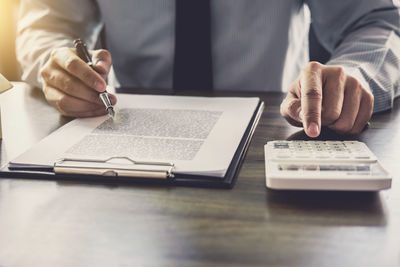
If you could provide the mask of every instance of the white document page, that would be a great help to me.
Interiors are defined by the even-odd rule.
[[[122,156],[141,161],[154,161],[171,162],[175,164],[175,173],[195,174],[224,177],[248,125],[259,103],[259,98],[219,98],[172,96],[137,95],[118,94],[117,113],[114,120],[107,115],[102,117],[78,119],[72,121],[51,134],[29,150],[11,162],[15,164],[21,165],[31,165],[52,166],[57,159],[64,158],[95,159],[103,160],[113,156]]]

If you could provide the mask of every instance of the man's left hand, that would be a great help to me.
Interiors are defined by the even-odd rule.
[[[343,134],[350,134],[355,135],[360,133],[369,120],[372,114],[374,98],[372,94],[360,84],[356,78],[346,74],[343,68],[339,66],[328,66],[315,62],[310,62],[303,70],[301,74],[292,85],[286,97],[281,104],[281,115],[291,124],[297,126],[303,126],[307,136],[314,137],[320,136],[321,126],[326,126],[333,130]]]

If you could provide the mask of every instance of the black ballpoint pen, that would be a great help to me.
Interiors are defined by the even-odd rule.
[[[89,65],[92,69],[96,71],[93,66],[93,63],[90,55],[87,49],[87,47],[85,43],[80,39],[76,39],[75,41],[74,39],[74,45],[77,51],[78,56]],[[98,94],[100,98],[104,104],[110,116],[114,117],[115,116],[115,112],[111,102],[109,98],[109,94],[105,89],[105,91]]]

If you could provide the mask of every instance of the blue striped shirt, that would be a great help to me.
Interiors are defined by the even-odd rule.
[[[326,64],[343,66],[347,73],[357,78],[364,87],[372,91],[375,97],[374,112],[392,108],[394,98],[398,95],[400,73],[399,4],[397,0],[250,0],[211,0],[213,76],[215,90],[268,91],[287,91],[290,85],[308,61],[308,32],[311,19],[317,36],[325,48],[332,53],[332,59]],[[175,0],[22,0],[21,4],[17,43],[17,55],[23,69],[23,79],[34,85],[40,86],[39,70],[47,60],[52,49],[57,47],[71,46],[74,38],[86,36],[86,40],[93,48],[101,28],[105,25],[107,46],[113,57],[113,71],[110,75],[110,81],[113,85],[136,88],[170,88],[172,84],[172,76],[174,52]]]

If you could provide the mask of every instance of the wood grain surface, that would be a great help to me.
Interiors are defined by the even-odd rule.
[[[265,101],[266,106],[234,188],[230,190],[202,188],[99,184],[81,182],[11,179],[0,179],[0,266],[178,266],[400,266],[400,130],[399,103],[396,102],[393,111],[374,115],[370,127],[357,137],[343,137],[324,129],[321,139],[357,139],[366,143],[393,175],[392,189],[376,193],[344,192],[279,191],[265,189],[265,179],[263,146],[267,140],[284,139],[306,139],[301,129],[290,126],[280,117],[279,108],[283,94],[270,93],[266,94],[250,94],[259,96]],[[1,159],[2,165],[71,119],[62,117],[46,103],[40,91],[20,83],[15,88],[0,98],[3,118],[4,139],[1,144]]]

